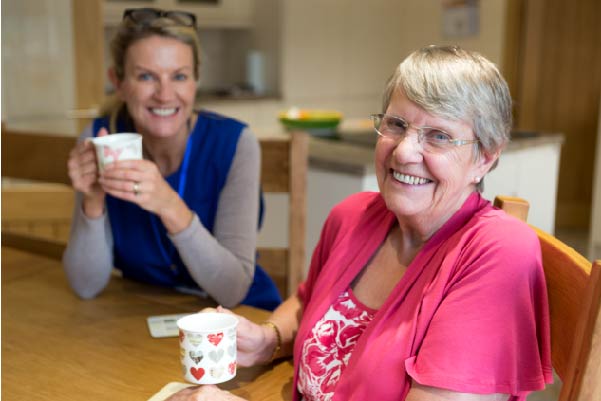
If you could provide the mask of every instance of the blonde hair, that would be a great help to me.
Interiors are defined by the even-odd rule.
[[[399,65],[388,82],[383,97],[383,113],[387,110],[394,92],[401,89],[406,97],[431,114],[445,118],[466,122],[471,126],[480,142],[476,154],[477,158],[481,152],[492,154],[502,150],[509,140],[512,123],[512,102],[507,84],[494,64],[479,53],[462,49],[456,46],[427,46],[412,53]],[[477,190],[483,190],[481,182]],[[496,161],[490,170],[496,167]]]
[[[115,75],[118,80],[123,80],[127,50],[137,41],[154,36],[158,36],[177,40],[187,45],[192,49],[194,68],[194,77],[197,81],[199,77],[200,59],[200,43],[197,32],[195,27],[180,25],[168,18],[158,18],[153,20],[148,23],[137,23],[127,18],[122,21],[117,31],[110,44],[110,49]],[[123,114],[126,119],[130,119],[127,109],[122,101],[115,96],[110,96],[101,109],[101,115],[110,116],[109,132],[116,132],[116,121],[118,116]]]

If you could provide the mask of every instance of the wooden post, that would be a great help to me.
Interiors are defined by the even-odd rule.
[[[92,109],[98,109],[104,100],[104,29],[103,0],[72,0],[72,13],[73,25],[75,76],[75,110],[82,111]],[[85,126],[89,124],[91,118],[81,118],[78,122],[78,130],[82,131]]]

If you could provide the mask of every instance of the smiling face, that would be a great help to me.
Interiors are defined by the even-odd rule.
[[[388,208],[396,215],[399,221],[404,221],[428,237],[448,220],[461,206],[466,199],[475,189],[476,177],[483,177],[498,155],[480,155],[475,162],[476,145],[455,146],[441,152],[433,153],[424,152],[418,138],[415,126],[426,126],[439,128],[451,135],[455,139],[471,140],[476,138],[472,128],[467,123],[434,116],[406,98],[403,92],[397,89],[391,99],[385,114],[402,117],[413,126],[401,141],[379,136],[375,152],[375,165],[379,188]]]
[[[187,121],[192,114],[195,99],[196,85],[194,74],[194,64],[192,47],[178,40],[155,35],[135,41],[126,51],[123,80],[118,80],[113,73],[111,77],[119,98],[126,103],[127,109],[135,124],[136,130],[143,135],[159,138],[165,138],[180,135],[187,135]]]

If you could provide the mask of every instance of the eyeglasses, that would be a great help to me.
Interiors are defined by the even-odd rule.
[[[196,16],[192,13],[181,11],[169,11],[153,8],[132,8],[124,10],[123,19],[124,20],[128,18],[132,21],[139,24],[148,25],[153,21],[160,18],[167,18],[179,25],[189,27],[196,27]]]
[[[446,132],[440,129],[426,126],[421,127],[413,126],[418,134],[418,141],[426,152],[435,153],[443,152],[455,146],[461,146],[470,144],[479,143],[479,139],[470,140],[454,139]],[[402,118],[386,114],[373,114],[370,116],[373,121],[375,129],[378,135],[397,141],[403,140],[406,137],[409,130],[412,125]]]

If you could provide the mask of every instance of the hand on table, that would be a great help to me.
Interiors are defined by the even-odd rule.
[[[243,401],[245,400],[234,395],[227,391],[219,389],[216,385],[202,385],[187,388],[179,391],[168,398],[164,401]]]

